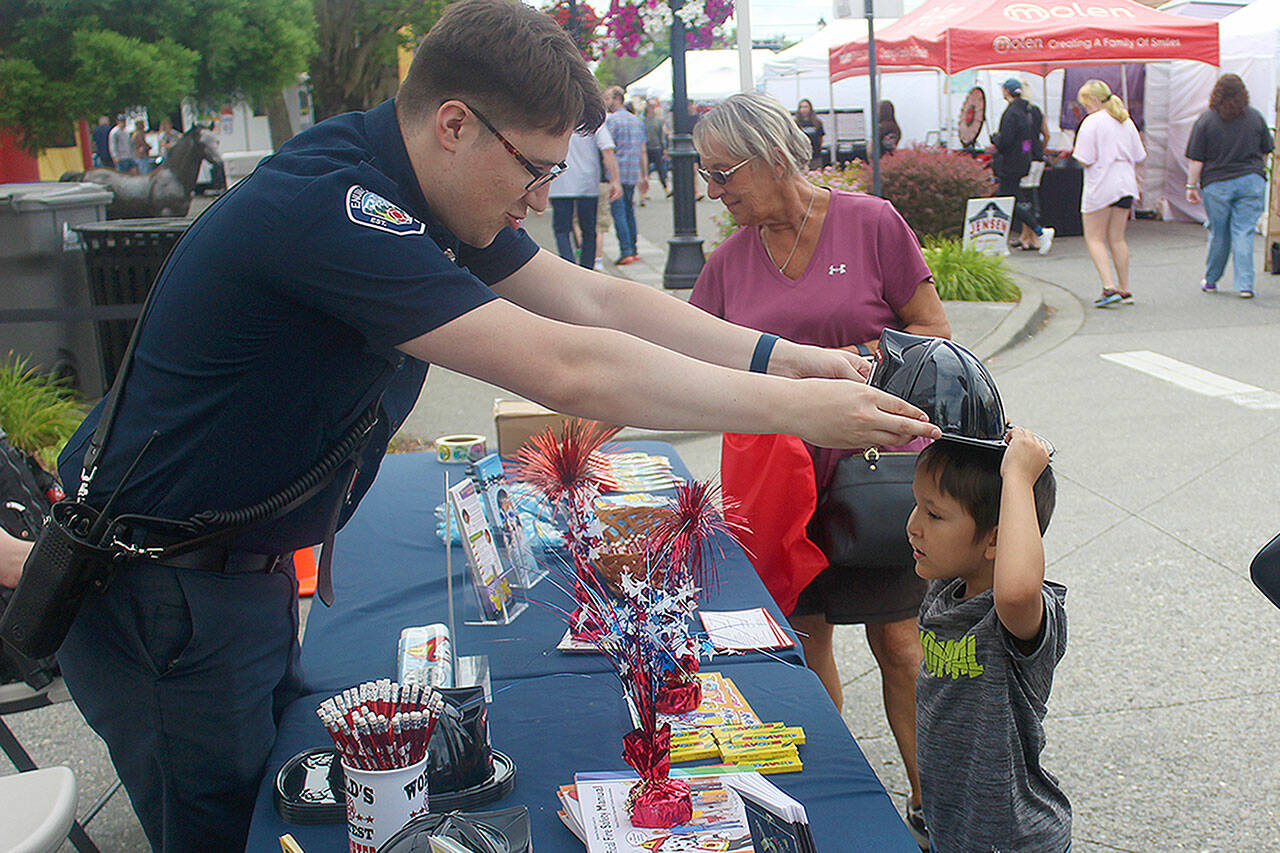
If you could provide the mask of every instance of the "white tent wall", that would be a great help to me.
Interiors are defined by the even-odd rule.
[[[904,143],[923,141],[927,132],[942,129],[941,75],[935,71],[882,74],[879,79],[879,94],[881,99],[891,101],[895,108],[895,117],[901,129]],[[827,115],[834,95],[836,109],[860,109],[869,116],[870,94],[867,76],[852,77],[829,85],[825,64],[820,70],[786,76],[765,76],[761,82],[764,91],[778,100],[789,109],[794,110],[801,99],[808,98],[825,124],[830,124]],[[825,141],[829,144],[834,141],[829,138]]]
[[[1185,149],[1194,121],[1207,108],[1210,91],[1220,74],[1231,72],[1241,76],[1249,90],[1251,105],[1259,110],[1273,129],[1276,122],[1277,67],[1280,62],[1280,0],[1255,0],[1250,5],[1219,20],[1221,68],[1213,68],[1202,63],[1184,61],[1149,64],[1147,70],[1146,102],[1148,138],[1144,138],[1150,155],[1142,173],[1143,208],[1160,210],[1165,219],[1204,222],[1203,206],[1187,204],[1184,190],[1188,165]],[[1152,114],[1158,108],[1166,118],[1165,136],[1153,135]]]
[[[735,49],[717,49],[713,50],[693,50],[685,52],[687,91],[688,100],[698,102],[717,102],[741,90],[739,71],[739,52]],[[669,56],[658,66],[626,87],[628,96],[656,97],[667,104],[672,100],[672,61]],[[759,82],[765,63],[776,56],[772,50],[754,48],[752,52],[753,80]]]
[[[862,109],[868,115],[870,96],[866,75],[850,78],[831,84],[828,78],[828,48],[866,36],[866,18],[847,18],[835,20],[817,33],[780,52],[764,66],[763,73],[757,77],[758,88],[775,98],[789,109],[795,110],[800,100],[808,98],[826,125],[831,122],[820,114],[830,112],[833,95],[837,109]],[[880,99],[892,101],[904,143],[922,142],[928,132],[944,128],[945,102],[942,93],[942,76],[936,71],[882,73],[879,77]],[[886,28],[897,19],[875,19],[876,32]],[[831,145],[835,140],[829,136],[825,141]]]

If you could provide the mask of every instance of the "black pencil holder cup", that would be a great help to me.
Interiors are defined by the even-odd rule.
[[[429,789],[432,793],[473,788],[490,780],[494,773],[493,757],[487,727],[487,708],[483,686],[438,689],[445,702],[429,743]]]

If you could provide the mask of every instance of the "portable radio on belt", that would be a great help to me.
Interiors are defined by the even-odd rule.
[[[0,638],[31,658],[50,656],[60,647],[86,594],[105,589],[116,566],[134,558],[190,565],[201,550],[218,546],[253,525],[284,515],[321,492],[339,473],[346,473],[344,501],[358,472],[359,456],[378,417],[382,400],[380,394],[316,464],[287,486],[250,507],[231,511],[205,511],[183,521],[136,515],[111,516],[113,502],[157,435],[147,440],[102,510],[95,510],[86,503],[89,487],[97,471],[97,462],[115,419],[121,389],[132,365],[134,350],[154,297],[154,281],[112,386],[104,400],[101,418],[87,449],[76,495],[54,504],[43,529],[25,563],[19,584],[0,621]],[[329,523],[319,573],[318,594],[326,605],[333,600],[329,569],[333,538],[342,504],[338,504]],[[131,527],[166,531],[165,544],[137,543],[127,534]],[[155,280],[162,278],[168,257]]]

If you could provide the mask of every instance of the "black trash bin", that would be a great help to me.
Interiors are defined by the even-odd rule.
[[[50,182],[0,183],[0,359],[11,352],[37,371],[57,375],[88,398],[103,393],[92,313],[85,280],[82,243],[72,229],[79,225],[104,219],[111,192],[95,184]]]
[[[85,247],[84,256],[91,300],[96,308],[107,309],[114,318],[97,321],[97,333],[105,386],[109,388],[123,359],[133,329],[149,290],[170,251],[191,224],[193,218],[147,218],[97,222],[73,227],[80,235]]]

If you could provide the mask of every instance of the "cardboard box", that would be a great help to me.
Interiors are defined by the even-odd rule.
[[[504,458],[514,456],[522,445],[530,438],[549,427],[556,429],[557,433],[562,433],[563,425],[570,417],[556,412],[531,401],[495,399],[493,408],[498,454]]]

